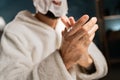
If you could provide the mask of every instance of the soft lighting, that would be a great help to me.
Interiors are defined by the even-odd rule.
[[[120,31],[120,15],[116,15],[112,16],[109,16],[105,17],[105,24],[106,30],[119,31]]]

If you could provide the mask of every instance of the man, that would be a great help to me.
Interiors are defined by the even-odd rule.
[[[98,27],[96,24],[97,19],[95,17],[91,19],[88,21],[89,18],[87,14],[82,17],[76,22],[73,17],[69,18],[65,17],[67,13],[67,1],[65,0],[33,0],[35,8],[36,8],[36,12],[37,13],[33,14],[28,11],[23,11],[17,14],[17,15],[14,20],[7,25],[4,30],[1,41],[0,65],[0,80],[87,80],[98,79],[106,75],[107,71],[107,65],[104,57],[92,41],[96,31]],[[62,17],[62,22],[60,18],[60,17]]]

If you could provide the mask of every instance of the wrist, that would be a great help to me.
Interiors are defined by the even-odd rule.
[[[93,61],[89,54],[85,54],[87,55],[82,55],[80,59],[79,59],[77,63],[81,66],[87,69],[88,68],[93,64]]]
[[[84,73],[91,74],[97,71],[96,70],[94,63],[93,63],[88,67],[86,68],[79,65],[78,66],[81,72]]]

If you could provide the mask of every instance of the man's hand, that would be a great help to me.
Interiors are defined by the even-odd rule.
[[[88,67],[92,61],[92,60],[89,55],[88,52],[88,48],[93,39],[95,35],[96,30],[98,29],[98,25],[96,24],[97,20],[95,17],[94,17],[89,20],[88,21],[89,17],[88,15],[85,15],[83,16],[76,22],[73,17],[67,18],[68,17],[63,17],[62,20],[63,22],[66,26],[66,28],[64,32],[63,33],[63,39],[60,51],[61,51],[61,55],[65,64],[65,65],[67,69],[71,68],[74,64],[79,64],[84,67]]]

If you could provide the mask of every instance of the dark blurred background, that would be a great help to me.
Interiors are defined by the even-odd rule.
[[[120,80],[120,75],[119,77],[120,71],[120,0],[68,0],[69,11],[68,16],[74,16],[76,20],[80,17],[85,14],[87,14],[91,17],[96,16],[98,19],[99,30],[96,33],[96,35],[94,41],[98,47],[103,53],[103,54],[106,58],[108,62],[109,70],[109,74],[100,80]],[[6,24],[13,20],[15,16],[19,11],[24,10],[28,10],[32,12],[35,12],[32,2],[32,0],[1,0],[0,3],[0,16],[4,19]],[[0,21],[0,27],[2,23]],[[1,34],[1,30],[0,32]]]

